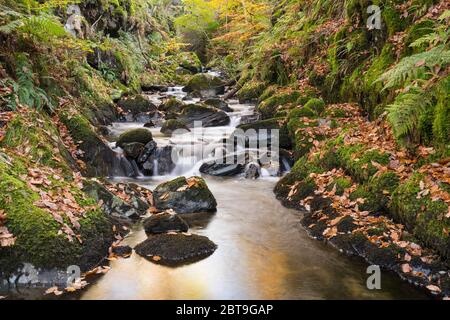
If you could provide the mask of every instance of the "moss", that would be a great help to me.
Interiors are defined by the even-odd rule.
[[[180,66],[192,72],[200,72],[202,67],[202,66],[201,62],[196,53],[192,52],[182,52],[180,55],[179,59],[181,60],[180,62]]]
[[[278,108],[285,106],[288,104],[293,103],[298,99],[301,94],[299,91],[292,91],[292,92],[276,94],[270,97],[263,101],[258,105],[257,109],[261,114],[264,120],[266,119],[274,117],[276,113]]]
[[[336,188],[336,194],[339,195],[343,195],[345,189],[346,189],[352,186],[352,181],[350,178],[346,177],[341,177],[334,179],[334,180],[326,189],[327,191],[331,191],[334,188]]]
[[[31,110],[21,114],[17,114],[9,124],[4,139],[0,142],[0,146],[10,148],[16,148],[20,150],[25,154],[33,161],[41,164],[63,169],[65,173],[72,171],[68,164],[72,160],[71,156],[60,139],[58,131],[54,126],[50,118],[44,114],[40,114]]]
[[[437,103],[434,109],[434,118],[432,126],[433,137],[433,141],[435,145],[447,145],[450,141],[450,77],[447,77],[438,84],[436,88]]]
[[[367,150],[365,146],[360,144],[338,147],[337,152],[340,164],[357,182],[365,182],[379,170],[372,164],[374,162],[383,165],[387,165],[389,161],[389,154],[380,152],[377,150]]]
[[[286,121],[282,118],[272,118],[270,119],[262,120],[254,122],[254,123],[239,125],[238,128],[244,130],[244,131],[248,130],[253,129],[257,131],[261,129],[268,129],[266,130],[275,129],[279,129],[279,145],[281,148],[288,149],[292,148],[292,143],[286,123]]]
[[[144,145],[153,140],[152,133],[148,130],[144,128],[138,128],[140,129],[135,129],[127,131],[120,135],[116,143],[118,147],[122,147],[124,144],[138,142],[144,144]]]
[[[450,222],[445,216],[448,211],[448,205],[442,200],[433,201],[429,195],[419,197],[420,187],[420,182],[425,179],[424,175],[416,173],[394,191],[390,207],[392,214],[395,220],[405,224],[407,228],[417,236],[422,242],[438,251],[444,258],[450,258],[450,239],[448,231],[450,228]]]
[[[267,86],[267,84],[266,83],[261,81],[252,80],[247,82],[242,86],[242,88],[237,92],[237,96],[240,102],[248,102],[253,101],[258,99],[264,91]]]
[[[312,98],[306,103],[304,107],[307,108],[308,108],[314,112],[315,114],[319,115],[323,113],[325,109],[325,102],[321,99],[316,98]]]
[[[192,77],[187,84],[185,88],[186,90],[191,91],[199,91],[213,89],[223,87],[224,85],[223,81],[220,78],[211,76],[206,74],[197,74]]]
[[[165,121],[162,126],[160,132],[166,135],[170,135],[176,130],[180,129],[189,130],[184,122],[174,119],[170,119],[166,121]]]
[[[28,262],[37,267],[46,268],[65,268],[70,265],[76,264],[85,270],[100,260],[102,256],[107,254],[108,241],[112,241],[112,230],[109,221],[98,209],[88,210],[80,221],[81,228],[78,232],[84,242],[80,244],[75,238],[71,243],[64,235],[59,233],[61,227],[48,212],[35,206],[34,202],[40,199],[39,195],[28,187],[26,183],[17,178],[17,172],[0,163],[0,205],[7,215],[6,226],[17,238],[8,255],[0,257],[0,262],[3,271],[11,271],[22,262]],[[72,193],[80,195],[80,189],[75,189]],[[79,205],[84,203],[95,204],[91,201],[86,200]]]
[[[164,112],[171,113],[180,113],[185,105],[183,102],[174,97],[171,97],[161,105],[157,108],[160,110]]]
[[[378,200],[374,194],[369,191],[365,185],[359,185],[356,190],[351,193],[349,197],[351,201],[355,201],[358,199],[363,199],[364,201],[363,203],[358,205],[359,209],[363,211],[368,211],[374,213],[378,213],[382,208],[379,204]]]

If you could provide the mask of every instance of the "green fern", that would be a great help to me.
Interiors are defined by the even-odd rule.
[[[12,110],[16,110],[19,104],[28,106],[28,107],[37,109],[39,111],[46,107],[53,111],[53,106],[45,91],[35,85],[31,66],[25,55],[19,55],[17,59],[17,64],[16,71],[17,81],[10,81],[10,85],[12,89],[11,94],[6,98],[7,102],[7,107]]]
[[[432,104],[432,96],[427,92],[422,89],[416,87],[405,93],[399,95],[392,104],[387,107],[388,115],[388,119],[393,129],[396,138],[401,141],[408,137],[415,138],[417,127],[418,129],[420,118],[424,113]]]
[[[432,74],[435,67],[438,66],[441,68],[445,67],[450,64],[450,51],[445,45],[441,45],[431,49],[431,50],[412,55],[404,58],[392,69],[383,74],[378,80],[386,83],[384,89],[386,89],[402,85],[408,80],[412,80],[422,78]]]

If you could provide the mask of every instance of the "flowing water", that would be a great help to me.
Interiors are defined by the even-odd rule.
[[[389,273],[382,273],[381,290],[368,290],[366,286],[366,265],[358,259],[346,257],[321,242],[310,239],[299,224],[301,213],[283,207],[275,198],[272,190],[278,178],[269,176],[268,172],[258,180],[247,180],[241,177],[226,178],[204,177],[218,203],[217,213],[208,219],[198,220],[189,232],[207,236],[219,246],[216,252],[208,258],[190,265],[174,268],[154,264],[135,254],[129,258],[112,261],[110,271],[82,293],[80,299],[401,299],[422,298],[426,296]],[[232,120],[230,126],[200,129],[204,135],[201,140],[193,143],[205,145],[213,151],[218,141],[232,132],[243,116],[252,114],[253,106],[240,104],[232,100],[230,106],[235,112],[229,114]],[[116,177],[114,181],[132,181],[151,189],[160,183],[181,175],[197,175],[201,160],[197,154],[178,163],[171,175],[132,179]],[[189,134],[168,138],[159,133],[159,128],[153,128],[152,132],[158,145],[172,144],[179,149],[192,142],[193,135]],[[141,223],[137,223],[122,244],[133,247],[147,238]],[[111,128],[113,137],[131,128],[143,127],[138,123],[114,123]],[[166,93],[181,99],[186,95],[177,86]],[[159,101],[160,96],[152,96],[153,101]]]

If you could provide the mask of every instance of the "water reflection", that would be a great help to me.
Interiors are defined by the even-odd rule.
[[[298,226],[299,218],[298,213],[282,207],[271,193],[276,179],[267,179],[256,181],[229,179],[208,178],[207,182],[218,201],[218,212],[212,216],[208,224],[191,229],[191,232],[207,236],[218,245],[218,249],[212,256],[194,264],[173,269],[154,264],[134,254],[129,258],[112,262],[112,269],[82,295],[81,299],[359,299],[424,298],[420,293],[390,274],[383,274],[381,291],[370,291],[365,287],[366,275],[365,270],[366,266],[360,262],[343,256],[334,250],[319,242],[311,239]],[[130,237],[126,239],[126,244],[133,246],[146,239],[145,231],[137,224]],[[149,181],[141,180],[142,184],[152,188],[161,181]]]

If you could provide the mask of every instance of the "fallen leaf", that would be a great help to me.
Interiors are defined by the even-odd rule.
[[[154,256],[153,255],[152,260],[157,262],[161,260],[161,257],[159,256]]]
[[[441,290],[438,286],[434,285],[429,285],[425,287],[427,288],[427,289],[433,292],[440,293],[441,291]]]
[[[401,269],[403,273],[409,273],[413,270],[412,269],[409,264],[406,263],[401,265]]]

